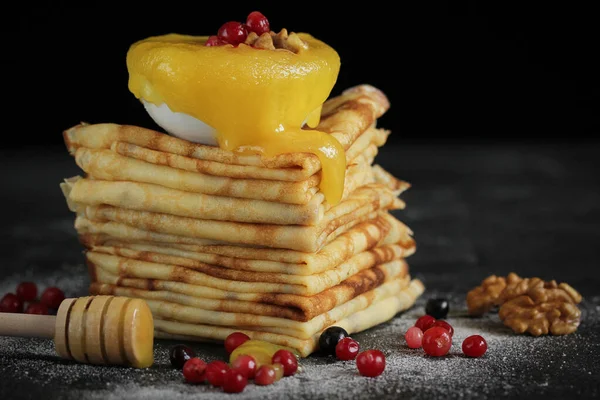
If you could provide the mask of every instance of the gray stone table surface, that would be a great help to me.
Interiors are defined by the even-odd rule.
[[[354,364],[314,355],[301,361],[303,372],[267,387],[249,385],[242,394],[227,395],[211,387],[184,384],[181,373],[169,367],[168,352],[172,342],[156,341],[154,366],[146,370],[82,365],[57,359],[50,340],[0,337],[0,399],[202,399],[227,397],[243,399],[311,399],[458,398],[462,399],[533,398],[598,398],[600,391],[600,274],[597,261],[600,251],[600,148],[597,144],[579,145],[560,144],[546,145],[389,145],[381,149],[377,162],[413,186],[403,196],[408,208],[394,214],[413,228],[419,249],[409,260],[412,275],[424,281],[427,290],[414,307],[385,324],[354,336],[364,348],[378,348],[385,352],[388,362],[385,373],[377,378],[359,377]],[[0,231],[0,295],[13,290],[19,281],[34,280],[42,288],[52,284],[63,288],[68,296],[85,295],[88,283],[82,252],[73,228],[73,215],[68,211],[58,185],[61,179],[80,173],[73,160],[63,148],[33,149],[0,151],[0,168],[2,224]],[[465,293],[490,274],[505,275],[510,272],[567,282],[582,293],[582,324],[574,335],[540,338],[514,334],[493,315],[478,319],[466,317]],[[444,358],[430,358],[406,347],[402,335],[422,313],[427,298],[448,297],[452,308],[448,320],[456,328],[451,353]],[[487,354],[479,359],[465,358],[461,351],[462,338],[477,333],[484,335],[490,344]],[[219,345],[191,344],[207,360],[226,357]]]

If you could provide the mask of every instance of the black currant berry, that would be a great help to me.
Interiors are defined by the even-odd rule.
[[[326,329],[321,335],[319,339],[319,348],[322,353],[327,354],[335,355],[335,351],[337,343],[342,339],[349,336],[348,335],[347,331],[340,327],[333,326]]]
[[[426,314],[431,316],[437,319],[444,319],[448,315],[449,309],[449,303],[446,299],[440,298],[435,298],[433,299],[429,299],[426,304],[425,310]]]
[[[190,359],[196,356],[195,351],[189,347],[181,344],[172,347],[170,351],[170,362],[173,367],[178,369],[182,369],[185,363]]]

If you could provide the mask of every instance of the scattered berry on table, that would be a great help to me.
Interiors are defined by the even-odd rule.
[[[480,357],[487,352],[487,342],[482,336],[478,335],[473,335],[468,337],[463,341],[462,346],[463,353],[467,356],[472,357]]]
[[[23,301],[16,295],[12,293],[7,293],[0,301],[0,312],[11,313],[23,313]]]
[[[276,381],[276,372],[271,366],[267,365],[263,365],[256,372],[254,380],[256,384],[264,386],[272,384]]]
[[[449,303],[446,299],[440,298],[435,298],[433,299],[429,299],[426,304],[425,310],[426,314],[431,316],[437,319],[441,319],[446,318],[449,311]]]
[[[207,364],[205,372],[205,378],[212,386],[219,387],[223,386],[224,379],[226,372],[230,369],[229,365],[225,362],[220,360],[216,360]]]
[[[34,301],[37,297],[38,292],[37,285],[32,282],[20,282],[16,289],[16,294],[21,300],[25,302],[29,302]]]
[[[418,327],[423,332],[427,331],[428,329],[432,327],[436,320],[435,318],[429,315],[423,315],[416,321],[414,326]]]
[[[238,393],[243,391],[246,386],[248,382],[248,378],[239,371],[235,369],[229,369],[225,374],[223,381],[223,388],[224,392],[229,393]]]
[[[423,333],[421,329],[415,326],[409,328],[405,334],[405,338],[408,348],[414,349],[421,348],[422,346]]]
[[[200,383],[204,382],[205,378],[205,372],[207,365],[204,361],[199,358],[195,357],[190,359],[184,364],[183,369],[183,375],[186,381],[190,383]]]
[[[65,298],[64,292],[60,289],[56,287],[50,287],[45,289],[40,298],[40,302],[46,305],[52,309],[58,309],[60,305]]]
[[[342,339],[349,336],[346,330],[340,327],[335,326],[331,326],[321,333],[319,340],[319,348],[322,353],[331,355],[335,355],[335,350],[338,342]]]
[[[293,353],[289,351],[284,349],[280,349],[274,353],[272,359],[272,363],[275,364],[277,363],[282,365],[284,372],[284,376],[290,376],[295,374],[298,368],[298,362],[296,357]]]
[[[251,339],[249,336],[241,332],[234,332],[227,336],[224,343],[225,348],[228,354],[230,354],[238,347],[247,341]]]
[[[339,360],[347,361],[355,359],[359,351],[359,346],[358,342],[353,339],[348,337],[342,339],[337,343],[336,348],[336,355]]]
[[[45,304],[37,302],[32,302],[34,303],[29,303],[24,313],[31,314],[43,315],[47,315],[49,314],[49,310],[47,306]]]
[[[195,351],[191,348],[183,344],[179,344],[172,347],[169,354],[170,362],[173,367],[178,369],[182,369],[185,363],[190,359],[196,357]]]
[[[374,377],[378,376],[382,374],[385,368],[386,363],[385,360],[385,355],[381,351],[377,350],[367,350],[362,352],[358,355],[356,359],[356,363],[359,373],[364,376],[370,377]]]
[[[256,360],[251,355],[242,354],[235,359],[231,364],[231,368],[239,371],[246,377],[250,379],[254,378],[256,372],[257,366]]]
[[[436,327],[437,326],[441,327],[445,329],[449,332],[450,336],[452,337],[454,333],[454,328],[447,322],[443,320],[437,320],[433,325],[432,327]]]
[[[441,327],[437,326],[438,327],[433,327],[424,332],[423,337],[422,345],[423,349],[427,355],[437,357],[446,355],[449,351],[451,347],[452,342],[452,338],[447,330]]]

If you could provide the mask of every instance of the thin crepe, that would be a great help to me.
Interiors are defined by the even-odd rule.
[[[153,279],[206,286],[233,292],[260,293],[283,293],[310,296],[321,292],[340,283],[345,279],[361,271],[382,263],[382,268],[388,269],[391,273],[405,268],[405,261],[397,259],[397,254],[394,248],[386,248],[379,252],[377,248],[367,252],[360,253],[336,268],[316,275],[303,276],[279,274],[241,272],[220,267],[212,267],[204,264],[203,272],[189,268],[174,265],[143,261],[102,253],[90,251],[86,252],[86,261],[93,274],[98,275],[100,270],[122,277],[130,278]],[[256,279],[252,281],[244,281],[222,278],[228,272],[238,279],[247,275],[246,279]],[[220,269],[219,277],[217,274],[216,269]]]
[[[196,239],[200,242],[232,243],[264,247],[268,246],[277,249],[289,249],[304,252],[318,252],[322,246],[362,222],[374,219],[379,215],[377,211],[369,213],[369,206],[362,208],[357,216],[347,215],[324,228],[318,227],[266,225],[234,223],[221,221],[207,221],[146,212],[127,210],[109,206],[87,207],[77,209],[78,215],[90,220],[109,221],[117,222],[147,231],[176,236],[188,236],[193,243]]]
[[[263,332],[259,330],[239,329],[235,327],[225,327],[221,326],[192,324],[155,318],[155,337],[160,338],[182,340],[211,341],[224,341],[227,336],[233,332],[240,331],[248,335],[251,339],[262,340],[291,348],[298,352],[299,356],[306,357],[318,349],[318,342],[321,332],[316,333],[310,339],[302,339],[278,333]],[[410,308],[424,291],[424,286],[419,280],[413,279],[408,287],[395,294],[373,303],[369,307],[351,314],[338,321],[330,321],[325,328],[333,325],[342,327],[350,334],[363,331],[372,327],[388,321],[400,312]]]
[[[166,163],[159,160],[167,157],[162,153],[123,143],[117,143],[109,149],[92,149],[80,146],[74,153],[76,163],[82,170],[95,179],[149,183],[186,191],[211,195],[262,200],[294,204],[307,204],[317,192],[321,174],[315,174],[302,181],[293,182],[258,179],[249,179],[244,176],[239,177],[217,176],[199,171],[195,167],[197,160],[184,158]],[[356,144],[360,149],[353,149],[357,154],[348,160],[346,175],[344,186],[346,195],[355,188],[373,181],[373,173],[369,167],[377,153],[377,145],[383,145],[388,132],[372,128],[360,136]],[[95,128],[91,125],[88,129]]]
[[[108,181],[75,177],[67,180],[61,185],[69,203],[75,203],[94,206],[101,205],[109,205],[127,209],[167,214],[199,219],[282,225],[317,225],[324,221],[326,211],[331,209],[328,203],[323,203],[324,197],[321,192],[317,193],[307,205],[287,204],[260,200],[215,196],[189,192],[152,184],[124,181]],[[401,208],[404,204],[390,190],[381,185],[377,188],[372,183],[353,191],[346,200],[343,209],[352,211],[351,207],[358,208],[368,202],[380,201],[379,208]]]
[[[210,325],[252,330],[281,334],[302,339],[307,339],[326,328],[331,322],[340,320],[356,312],[363,310],[372,304],[390,296],[395,295],[408,286],[411,276],[406,276],[383,284],[305,322],[296,321],[283,318],[259,315],[249,313],[214,311],[162,300],[144,298],[154,316],[160,319],[200,325]]]
[[[182,284],[166,281],[121,278],[101,270],[92,270],[93,281],[90,285],[90,293],[97,294],[106,294],[162,301],[218,312],[250,314],[274,317],[297,321],[305,322],[342,304],[385,283],[393,280],[406,278],[408,274],[408,268],[405,263],[401,269],[391,269],[379,265],[355,274],[337,285],[313,296],[304,296],[284,294],[246,293],[227,292],[223,290],[194,285]]]
[[[128,248],[103,246],[94,248],[91,253],[99,253],[113,255],[134,260],[162,265],[174,266],[187,268],[216,278],[244,282],[280,283],[284,284],[299,285],[310,287],[319,287],[330,282],[336,282],[340,279],[372,266],[404,257],[407,250],[396,244],[390,244],[377,247],[357,254],[348,260],[338,265],[331,264],[331,268],[315,274],[308,275],[304,274],[300,275],[285,273],[240,270],[217,266],[180,256],[129,249]]]
[[[87,205],[71,200],[72,181],[60,184],[70,209],[91,220],[120,222],[137,228],[171,235],[184,236],[242,244],[281,248],[310,252],[317,252],[325,243],[359,223],[373,218],[380,211],[404,208],[404,203],[388,188],[379,184],[370,184],[357,189],[345,200],[327,211],[319,224],[312,226],[267,224],[212,220],[207,220],[149,211],[124,208],[106,205]],[[123,201],[129,204],[141,204],[125,195]],[[155,207],[171,207],[178,210],[177,204],[163,206],[157,203]],[[149,208],[152,206],[142,202],[141,206]]]
[[[111,151],[120,155],[158,165],[167,166],[182,170],[211,175],[240,179],[249,179],[296,182],[306,181],[316,176],[320,183],[320,163],[318,168],[312,167],[308,172],[293,166],[286,168],[268,168],[249,165],[221,164],[213,161],[201,160],[191,157],[146,148],[135,144],[123,142],[113,142],[110,147]],[[367,161],[372,162],[381,146],[386,142],[390,131],[372,128],[366,130],[346,151],[347,165],[352,165],[361,153]],[[86,135],[101,134],[107,130],[120,130],[127,129],[127,132],[145,128],[114,125],[97,124],[95,125],[81,125],[72,129],[86,129],[81,133]],[[286,153],[289,155],[310,153]],[[314,171],[314,174],[308,175]]]
[[[248,179],[269,179],[289,181],[304,181],[319,171],[321,167],[318,157],[310,153],[287,153],[272,157],[264,157],[252,154],[244,154],[228,151],[215,147],[196,144],[151,130],[135,126],[111,124],[81,124],[64,131],[63,137],[68,150],[73,156],[79,147],[94,149],[110,149],[123,155],[136,158],[135,154],[142,156],[149,150],[161,159],[143,158],[147,161],[172,166],[171,159],[195,161],[197,171],[212,175],[234,177]],[[377,119],[386,112],[389,107],[388,99],[380,90],[368,85],[362,85],[346,90],[343,94],[324,102],[321,123],[317,126],[318,130],[328,132],[338,140],[347,152],[346,156],[351,160],[365,149],[349,151],[353,143],[374,124]],[[135,146],[126,154],[119,150],[119,144]]]
[[[91,221],[81,217],[76,218],[75,226],[84,245],[94,251],[107,252],[99,249],[106,247],[121,248],[157,254],[163,254],[190,259],[208,264],[244,271],[266,272],[299,275],[310,275],[322,272],[341,264],[353,256],[376,246],[391,244],[398,244],[403,250],[402,258],[413,254],[416,247],[409,228],[388,213],[382,213],[375,218],[357,225],[327,244],[318,253],[307,253],[290,250],[234,246],[225,244],[209,243],[190,243],[188,238],[177,236],[158,234],[148,231],[142,231],[120,223]]]

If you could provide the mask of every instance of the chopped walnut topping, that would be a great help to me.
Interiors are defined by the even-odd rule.
[[[275,50],[275,47],[272,38],[270,34],[266,32],[259,36],[255,32],[251,32],[246,39],[245,43],[253,47],[261,49],[271,50]]]
[[[506,278],[493,275],[485,279],[480,286],[476,287],[467,294],[467,302],[469,315],[481,315],[490,310],[495,306],[500,306],[499,313],[500,319],[516,333],[528,332],[532,335],[537,336],[550,333],[556,335],[562,335],[574,332],[579,325],[581,312],[576,305],[581,302],[582,297],[576,290],[566,283],[557,284],[554,280],[545,282],[539,278],[522,278],[511,272]]]
[[[304,50],[308,49],[308,44],[304,41],[294,32],[288,34],[288,31],[284,28],[278,34],[272,31],[261,34],[260,36],[253,32],[249,34],[245,42],[245,44],[252,46],[256,48],[273,50],[280,49],[288,50],[295,53],[298,53]]]
[[[293,32],[289,34],[285,28],[275,35],[272,31],[271,33],[273,37],[273,41],[276,48],[283,48],[291,51],[295,53],[308,49],[308,44],[301,39],[297,34]]]

